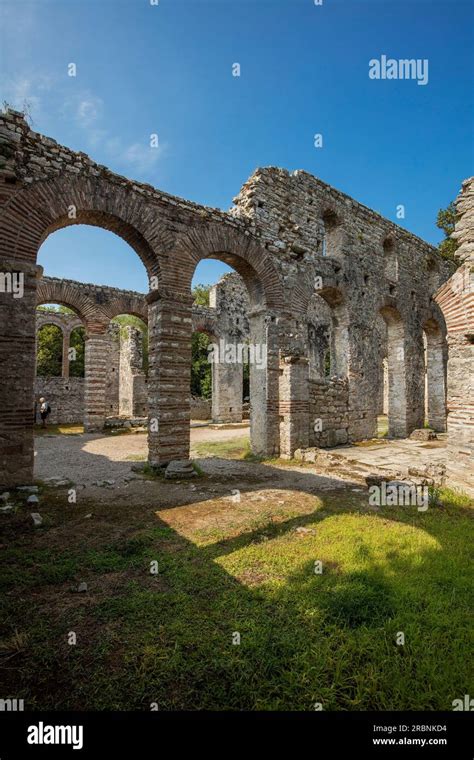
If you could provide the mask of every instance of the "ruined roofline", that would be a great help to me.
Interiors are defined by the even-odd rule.
[[[3,127],[7,122],[21,130],[23,140],[28,139],[38,144],[38,154],[42,153],[41,148],[47,149],[53,147],[60,150],[62,160],[78,161],[83,164],[83,168],[94,169],[101,176],[120,185],[128,185],[131,189],[143,194],[155,200],[177,206],[194,214],[205,215],[224,221],[236,227],[243,227],[248,231],[248,224],[232,215],[227,211],[216,207],[208,206],[160,190],[149,183],[141,182],[115,172],[104,165],[96,162],[86,153],[82,151],[76,151],[59,143],[55,139],[31,129],[23,113],[10,108],[5,111],[0,111],[0,138],[10,138],[13,148],[18,149],[20,145],[17,138],[13,139],[9,130]],[[28,157],[20,162],[24,166],[28,161]],[[0,169],[0,174],[5,173],[5,169]],[[45,181],[43,178],[35,181]]]
[[[38,171],[42,150],[46,153],[52,148],[60,151],[59,159],[66,165],[75,164],[70,168],[76,172],[93,170],[95,174],[121,186],[128,186],[130,190],[140,193],[157,202],[179,207],[194,215],[205,216],[243,229],[247,235],[251,233],[260,238],[260,231],[255,226],[255,218],[247,215],[240,216],[234,212],[241,210],[237,203],[228,210],[203,205],[162,191],[147,183],[139,182],[111,171],[107,166],[93,161],[88,154],[81,151],[75,151],[59,143],[54,139],[32,130],[26,120],[24,114],[12,108],[0,113],[0,136],[4,139],[10,139],[14,153],[21,149],[24,155],[18,163],[25,173],[28,164]],[[414,241],[443,261],[438,249],[416,235],[306,171],[302,170],[289,171],[283,168],[269,166],[257,168],[240,189],[233,202],[245,195],[246,190],[254,179],[273,172],[288,178],[306,177],[317,186],[330,193],[343,203],[349,202],[364,215],[387,226],[387,232],[393,231],[398,236],[409,241]],[[36,181],[48,181],[48,178],[37,178]],[[8,173],[8,169],[4,168],[0,173]]]
[[[357,209],[366,216],[382,222],[399,235],[413,241],[421,244],[435,254],[444,261],[437,247],[429,243],[410,231],[389,219],[347,194],[331,185],[307,171],[303,169],[289,170],[285,168],[274,166],[267,166],[263,167],[257,167],[242,186],[238,194],[234,199],[234,203],[255,178],[275,172],[290,179],[303,175],[323,190],[328,191],[341,202],[345,203],[349,200]],[[232,209],[239,208],[236,204]]]
[[[142,293],[140,292],[122,289],[112,286],[72,280],[72,279],[44,275],[40,279],[41,282],[55,282],[63,284],[69,284],[73,286],[88,287],[97,290],[106,290],[119,295],[125,295],[145,299],[148,293]]]

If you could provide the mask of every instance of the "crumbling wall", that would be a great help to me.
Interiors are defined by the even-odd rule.
[[[449,277],[452,269],[429,244],[363,205],[304,171],[288,172],[282,169],[270,167],[257,170],[244,185],[234,200],[232,215],[249,220],[265,247],[277,260],[288,290],[293,293],[292,307],[295,314],[312,290],[325,299],[332,312],[331,331],[338,377],[348,379],[348,435],[351,442],[374,436],[382,399],[384,345],[375,334],[380,316],[390,324],[392,339],[387,345],[387,354],[392,354],[392,384],[403,381],[397,391],[403,396],[392,415],[397,418],[392,426],[393,434],[404,436],[424,424],[424,386],[423,325],[432,315],[431,297],[441,283]],[[300,351],[311,353],[302,339]],[[395,391],[391,398],[397,402]]]
[[[309,445],[326,448],[348,443],[349,418],[348,413],[348,387],[347,380],[333,380],[329,381],[314,380],[310,382],[310,428]]]
[[[462,265],[441,288],[436,295],[436,300],[443,312],[448,330],[448,355],[447,396],[448,416],[447,420],[448,440],[448,479],[474,495],[473,455],[474,451],[474,385],[473,381],[474,353],[474,176],[464,181],[456,203],[458,217],[453,235],[459,243],[457,253]]]

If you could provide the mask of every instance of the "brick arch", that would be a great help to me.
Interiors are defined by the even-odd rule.
[[[0,244],[0,255],[10,260],[35,262],[39,248],[48,235],[61,228],[75,224],[84,224],[101,227],[118,235],[130,245],[142,260],[149,276],[160,277],[160,255],[172,247],[173,235],[162,226],[158,205],[144,202],[143,196],[105,177],[76,176],[68,174],[51,179],[36,181],[26,188],[22,186],[12,194],[0,211],[0,229],[2,233]],[[74,219],[69,217],[68,212],[73,205],[76,210]]]
[[[103,332],[107,325],[109,320],[97,304],[71,282],[59,280],[45,280],[41,279],[38,283],[37,292],[37,306],[49,303],[59,304],[70,308],[81,318],[85,325],[88,332]]]
[[[169,261],[166,276],[168,286],[188,293],[191,288],[191,281],[197,264],[204,259],[212,258],[223,262],[234,268],[244,281],[247,288],[252,306],[264,305],[268,308],[282,308],[285,300],[284,293],[280,277],[273,260],[255,239],[233,226],[230,220],[221,224],[213,222],[194,227],[191,231],[177,238],[173,256]]]
[[[36,316],[36,325],[37,331],[47,324],[53,324],[60,327],[64,335],[71,334],[76,329],[80,327],[84,327],[84,323],[80,316],[77,315],[67,323],[60,317],[65,316],[60,313],[37,311]]]
[[[109,319],[111,320],[120,315],[129,315],[137,317],[143,321],[147,326],[148,322],[148,306],[144,295],[142,299],[137,296],[129,296],[125,294],[113,300],[102,305],[102,309]]]

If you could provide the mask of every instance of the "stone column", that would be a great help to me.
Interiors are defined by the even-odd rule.
[[[148,296],[149,360],[148,389],[148,430],[149,462],[153,465],[163,465],[173,460],[185,460],[189,459],[190,433],[190,396],[192,319],[192,309],[193,299],[191,294],[174,292],[164,288],[150,291]]]
[[[70,371],[69,362],[70,333],[69,331],[65,330],[63,332],[63,338],[62,361],[62,378],[69,378]]]
[[[425,365],[424,356],[423,333],[421,327],[419,329],[405,332],[405,378],[406,400],[406,419],[405,436],[409,436],[412,431],[423,427],[425,420],[425,396],[424,392],[425,376]]]
[[[426,369],[426,379],[427,413],[428,423],[431,428],[438,432],[446,432],[446,375],[444,342],[441,335],[432,335],[427,332]]]
[[[211,364],[212,376],[212,420],[216,423],[235,423],[242,422],[243,372],[242,356],[239,355],[237,338],[229,335],[220,338],[217,342],[218,356]]]
[[[33,436],[34,410],[34,385],[36,361],[35,354],[36,332],[36,294],[37,280],[42,274],[42,268],[32,264],[0,260],[0,404],[1,408],[0,421],[0,487],[9,487],[32,484],[33,479],[34,447]]]
[[[143,338],[140,330],[131,326],[126,326],[120,340],[119,385],[119,415],[127,417],[131,417],[135,416],[137,406],[139,387],[145,380],[143,369],[143,355],[142,342]]]
[[[106,395],[106,383],[109,355],[110,341],[104,330],[100,333],[91,333],[86,336],[85,347],[85,404],[84,427],[86,432],[102,432],[105,423]]]
[[[280,456],[284,458],[292,458],[296,449],[309,447],[309,426],[311,422],[309,418],[309,360],[306,356],[292,355],[281,357],[280,368]]]
[[[308,333],[306,323],[293,319],[289,314],[279,318],[278,324],[280,336],[279,389],[280,439],[280,457],[285,458],[291,458],[297,448],[306,448],[309,444],[309,356]]]
[[[262,310],[255,310],[249,313],[250,343],[254,350],[254,358],[259,359],[250,362],[250,424],[251,444],[253,453],[260,456],[278,456],[280,449],[279,414],[279,349],[277,316]]]

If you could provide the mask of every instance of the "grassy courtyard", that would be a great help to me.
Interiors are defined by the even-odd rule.
[[[119,498],[112,488],[99,499],[85,496],[74,505],[68,505],[64,490],[41,487],[40,498],[43,526],[33,529],[27,506],[19,506],[14,516],[2,516],[1,560],[0,675],[2,694],[23,698],[28,709],[149,709],[152,702],[160,709],[217,709],[312,710],[320,702],[324,710],[451,709],[452,700],[472,691],[472,511],[467,498],[445,491],[425,514],[411,507],[370,509],[366,491],[347,486],[319,493],[293,489],[278,481],[280,469],[248,462],[250,476],[236,484],[240,500],[231,495],[232,483],[209,476],[181,486],[161,481],[141,482],[133,496]],[[241,455],[245,457],[245,441],[235,441]],[[396,645],[398,633],[404,633],[405,645]],[[158,562],[158,574],[149,572],[153,561]],[[81,582],[88,583],[86,592],[77,592]],[[322,562],[322,573],[315,572],[315,561]]]

